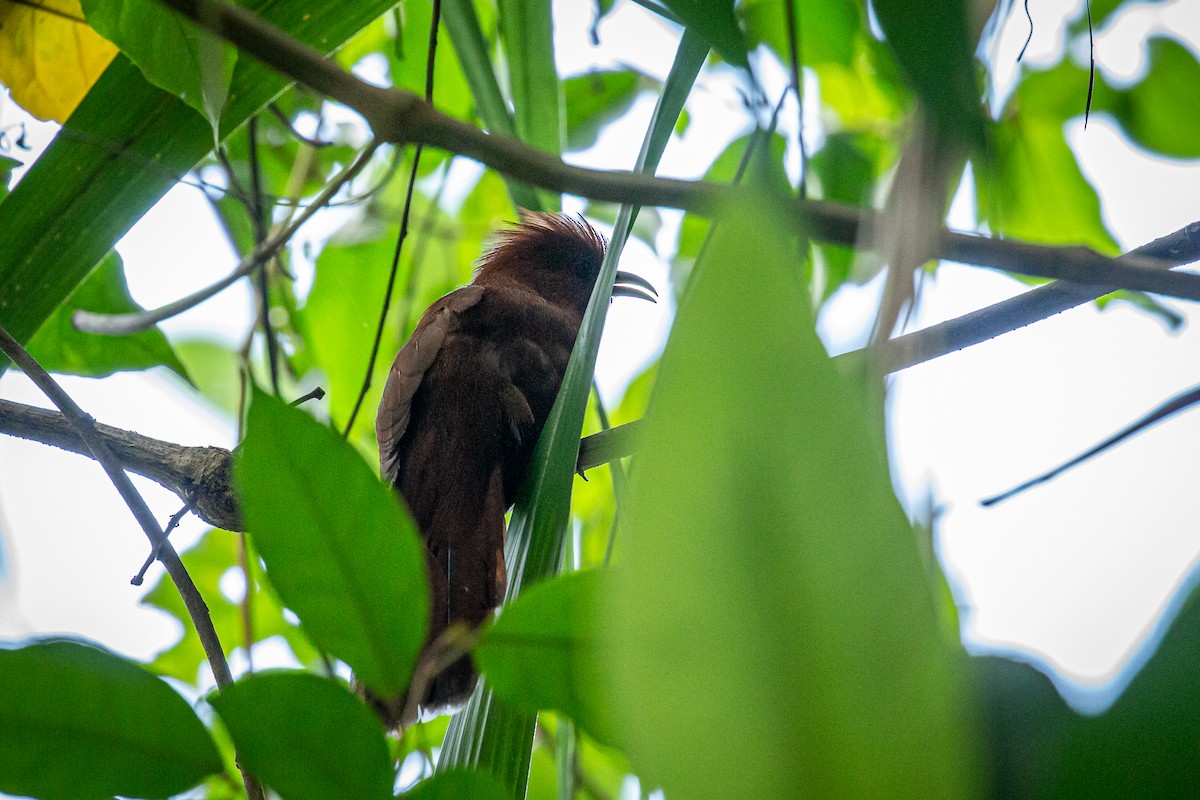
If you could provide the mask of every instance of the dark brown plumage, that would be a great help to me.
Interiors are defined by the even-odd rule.
[[[480,261],[472,283],[441,298],[428,309],[392,365],[375,420],[382,474],[402,495],[426,544],[432,606],[429,641],[457,621],[477,627],[502,601],[507,580],[503,553],[505,512],[512,505],[525,476],[529,460],[557,393],[605,252],[605,240],[584,221],[559,215],[525,213],[519,226],[501,233]],[[462,703],[472,691],[477,677],[468,656],[462,658],[437,676],[418,703],[428,714]],[[614,294],[650,297],[635,286],[650,287],[642,279],[619,272]]]

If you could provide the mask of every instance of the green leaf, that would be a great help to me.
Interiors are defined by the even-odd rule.
[[[1146,76],[1129,90],[1118,94],[1112,104],[1113,114],[1124,130],[1135,143],[1149,150],[1172,158],[1193,159],[1200,157],[1200,143],[1195,135],[1196,126],[1200,124],[1200,65],[1192,51],[1174,39],[1157,37],[1149,41],[1149,67]]]
[[[134,335],[115,337],[84,333],[75,329],[71,319],[75,309],[101,313],[130,313],[144,310],[130,297],[120,256],[112,250],[92,273],[52,315],[28,343],[28,350],[50,372],[102,378],[119,371],[142,370],[163,365],[190,383],[188,373],[164,335],[157,327]]]
[[[571,488],[585,410],[617,260],[636,216],[634,208],[623,208],[617,223],[556,402],[541,435],[508,528],[505,558],[508,571],[507,602],[518,596],[525,587],[556,572],[561,561],[563,534],[569,519]],[[450,723],[438,769],[484,767],[503,780],[512,798],[524,798],[536,715],[503,705],[482,682],[464,710]],[[685,32],[638,158],[637,170],[653,173],[709,48],[696,35]]]
[[[973,59],[975,44],[971,37],[966,0],[927,0],[918,4],[902,0],[877,0],[871,5],[888,43],[917,93],[925,102],[926,110],[952,138],[980,148],[984,141],[984,119]]]
[[[407,800],[457,800],[469,798],[473,800],[506,800],[507,796],[502,785],[487,772],[456,769],[440,773],[420,783],[410,791],[402,796]]]
[[[598,650],[599,644],[597,599],[606,576],[600,571],[591,570],[569,574],[534,586],[505,609],[495,623],[487,629],[474,652],[475,660],[495,694],[514,707],[531,711],[554,710],[567,714],[599,741],[616,744],[618,740],[612,725],[609,700],[601,696],[602,672]]]
[[[234,350],[232,346],[213,339],[191,338],[176,342],[174,350],[202,397],[215,408],[232,418],[238,414],[240,387],[239,373],[241,368],[239,355]]]
[[[1119,248],[1103,223],[1098,196],[1083,174],[1063,135],[1063,124],[1059,121],[1035,115],[1018,115],[992,126],[993,155],[989,165],[975,165],[979,215],[995,234],[1051,245],[1084,245],[1105,253],[1115,254]]]
[[[1079,715],[1066,706],[1045,676],[1030,665],[1013,663],[999,658],[974,659],[971,666],[986,721],[996,796],[1015,798],[1054,798],[1058,800],[1101,800],[1137,797],[1186,799],[1195,795],[1195,754],[1200,746],[1200,687],[1194,679],[1200,667],[1200,595],[1193,589],[1154,653],[1114,704],[1098,716]]]
[[[566,113],[567,147],[572,150],[586,149],[594,145],[602,128],[608,123],[624,115],[631,105],[642,87],[643,77],[630,70],[599,70],[567,79],[563,85]]]
[[[888,468],[862,400],[841,381],[817,336],[803,279],[797,271],[781,199],[743,199],[723,217],[710,250],[687,289],[660,365],[634,479],[629,532],[601,627],[608,635],[613,679],[610,691],[632,766],[674,798],[729,797],[967,797],[975,784],[974,740],[966,723],[959,645],[943,641],[918,543],[892,491]],[[712,769],[729,758],[731,741],[738,747],[738,770]]]
[[[231,733],[241,764],[287,800],[391,800],[393,776],[383,728],[377,717],[357,698],[334,680],[303,672],[278,671],[248,676],[207,698]]]
[[[351,445],[298,409],[290,408],[274,398],[256,391],[248,414],[247,435],[235,469],[235,481],[241,496],[247,528],[267,568],[268,578],[287,607],[296,612],[305,630],[320,647],[350,665],[365,685],[383,696],[397,696],[406,690],[428,628],[429,603],[425,575],[424,551],[413,524],[394,493],[384,486]]]
[[[149,82],[180,98],[206,118],[216,134],[229,91],[238,50],[202,30],[193,23],[154,0],[80,0],[87,21],[96,31],[119,47],[141,70]]]
[[[0,742],[0,792],[54,799],[108,798],[115,794],[136,797],[164,797],[182,792],[208,775],[221,771],[222,762],[208,732],[185,700],[164,682],[137,666],[100,647],[75,640],[46,639],[14,649],[0,649]]]
[[[0,249],[0,321],[18,341],[26,342],[141,215],[213,148],[212,126],[181,101],[146,82],[140,71],[126,58],[118,54],[56,138],[0,206],[0,230],[4,231],[5,246]],[[250,0],[244,6],[283,31],[327,53],[390,6],[394,0],[372,0],[351,4],[274,3],[267,0]],[[238,128],[290,82],[252,59],[240,59],[237,64],[221,129],[226,134]],[[0,371],[7,367],[8,359],[0,359]]]
[[[733,0],[662,0],[664,4],[686,24],[688,28],[697,33],[731,65],[749,68],[745,39],[735,17]]]

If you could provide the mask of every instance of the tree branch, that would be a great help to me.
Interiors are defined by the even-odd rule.
[[[230,451],[219,447],[186,446],[163,441],[122,429],[97,423],[93,428],[122,468],[151,479],[178,495],[186,503],[190,504],[201,519],[216,527],[236,531],[243,529],[240,514],[232,492]],[[0,399],[0,433],[47,444],[81,455],[92,456],[91,450],[68,419],[61,413]]]
[[[733,187],[699,181],[683,181],[623,171],[604,171],[573,166],[513,139],[484,132],[468,124],[441,113],[411,92],[374,86],[358,79],[318,53],[242,8],[216,0],[160,0],[167,5],[276,70],[354,109],[365,118],[378,140],[399,144],[420,143],[468,157],[504,174],[545,189],[612,202],[678,208],[710,217],[738,194]],[[1118,261],[1082,248],[1048,247],[943,231],[937,240],[937,252],[929,255],[1039,277],[1066,279],[1083,284],[1145,291],[1200,301],[1200,276],[1163,271],[1157,263],[1129,258]],[[810,237],[828,243],[859,247],[875,247],[873,231],[879,228],[879,214],[831,202],[787,198],[787,209]]]
[[[92,436],[101,442],[119,468],[150,478],[176,494],[206,522],[216,527],[235,532],[244,531],[240,508],[232,484],[232,451],[223,448],[179,445],[111,426],[92,422]],[[53,446],[88,457],[97,458],[68,417],[62,413],[0,399],[0,433]],[[577,471],[582,472],[631,454],[640,423],[634,422],[586,437],[581,442]]]

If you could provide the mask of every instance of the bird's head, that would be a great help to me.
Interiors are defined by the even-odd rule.
[[[497,233],[490,248],[480,260],[474,280],[475,284],[521,288],[535,292],[549,302],[582,317],[599,273],[607,245],[606,240],[581,217],[522,211],[521,221],[516,227]],[[632,296],[654,301],[656,294],[648,282],[638,276],[617,271],[613,296]]]

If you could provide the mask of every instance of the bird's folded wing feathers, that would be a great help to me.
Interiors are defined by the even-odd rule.
[[[484,286],[469,285],[446,295],[427,310],[410,338],[397,355],[389,372],[376,419],[376,431],[379,450],[381,473],[388,482],[395,482],[398,467],[398,446],[409,424],[412,399],[424,379],[426,373],[435,360],[448,333],[452,330],[457,315],[477,304],[483,296]]]

